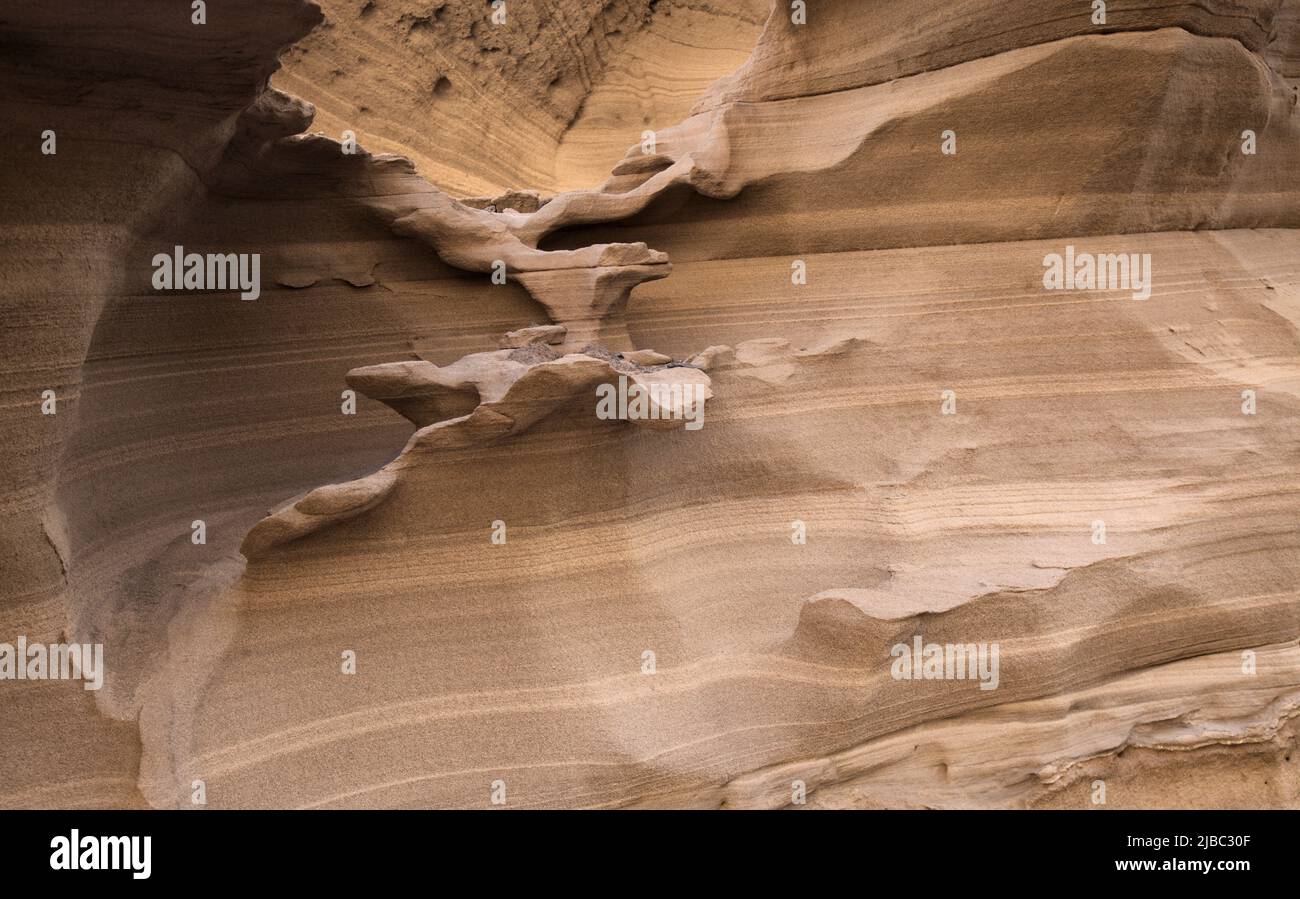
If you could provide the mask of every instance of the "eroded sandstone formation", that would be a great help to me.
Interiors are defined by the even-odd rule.
[[[103,643],[105,684],[0,681],[6,713],[0,805],[192,807],[241,807],[485,807],[500,793],[510,807],[1084,807],[1105,782],[1109,806],[1297,806],[1300,780],[1292,754],[1300,695],[1300,493],[1300,116],[1295,95],[1300,19],[1296,2],[1110,3],[1104,24],[1082,3],[909,2],[776,4],[515,2],[501,23],[487,4],[360,0],[225,2],[202,26],[161,0],[0,13],[7,54],[0,104],[23,138],[5,174],[4,439],[0,637]],[[158,289],[156,258],[173,254],[259,254],[260,291]],[[1124,279],[1076,285],[1073,261],[1087,257]],[[1070,259],[1070,282],[1051,286],[1051,258]]]
[[[315,127],[337,139],[350,130],[371,149],[402,154],[415,162],[424,178],[457,196],[495,195],[517,186],[547,191],[585,187],[599,182],[642,130],[667,127],[684,117],[710,83],[745,62],[767,14],[768,0],[729,0],[705,3],[682,0],[622,0],[600,3],[564,0],[507,4],[507,28],[493,25],[490,4],[476,0],[324,0],[325,23],[286,54],[284,69],[274,77],[278,87],[312,101],[318,109]]]

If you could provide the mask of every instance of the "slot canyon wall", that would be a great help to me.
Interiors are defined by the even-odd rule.
[[[11,132],[0,171],[0,442],[0,807],[429,807],[954,808],[1300,807],[1300,203],[1300,1],[1109,2],[1103,23],[1084,0],[546,0],[213,0],[200,24],[186,2],[71,2],[0,10],[0,103]],[[23,642],[103,645],[102,684],[7,672],[3,649]],[[212,282],[215,255],[258,263],[256,286]]]

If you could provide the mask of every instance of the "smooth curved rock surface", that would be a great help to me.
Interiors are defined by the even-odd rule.
[[[0,12],[0,104],[20,149],[1,171],[0,440],[0,638],[103,643],[104,684],[1,680],[0,807],[187,807],[200,779],[210,808],[484,807],[501,779],[512,807],[1084,807],[1098,778],[1116,807],[1300,807],[1294,748],[1300,701],[1300,416],[1300,122],[1296,94],[1300,9],[1293,0],[1110,3],[1106,25],[1092,24],[1085,4],[956,2],[810,3],[806,25],[748,3],[557,2],[494,27],[481,3],[231,1],[203,32],[163,2],[73,3]],[[259,257],[256,299],[226,285],[159,289],[155,261],[175,249]],[[1051,285],[1052,258],[1130,263],[1126,283]]]

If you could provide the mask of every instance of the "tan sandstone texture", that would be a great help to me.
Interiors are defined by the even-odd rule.
[[[1087,808],[1105,782],[1107,808],[1300,808],[1300,110],[1300,0],[1112,0],[1105,25],[1074,0],[812,0],[804,22],[768,0],[511,0],[505,22],[479,0],[224,0],[203,25],[166,0],[69,0],[0,9],[0,105],[9,138],[0,170],[0,642],[103,644],[102,688],[64,679],[0,679],[0,807],[191,807],[199,780],[208,808],[487,807],[504,791],[509,807]],[[256,297],[210,279],[159,287],[158,268],[177,252],[259,259]],[[1072,279],[1095,261],[1106,268],[1100,285]]]

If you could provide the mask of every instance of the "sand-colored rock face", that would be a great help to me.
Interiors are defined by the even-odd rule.
[[[551,191],[597,185],[643,130],[667,127],[681,120],[710,83],[741,65],[755,44],[767,12],[768,0],[720,0],[706,4],[676,0],[616,0],[600,3],[566,0],[545,3],[506,3],[504,26],[494,25],[482,0],[323,0],[326,23],[288,52],[275,85],[316,105],[315,127],[338,140],[349,129],[371,150],[402,154],[415,162],[424,178],[457,196],[496,195],[516,186]]]
[[[1076,807],[1095,804],[1099,780],[1112,807],[1300,807],[1294,724],[1300,705],[1300,491],[1300,122],[1295,93],[1300,23],[1295,2],[1111,3],[1101,24],[1079,3],[812,2],[799,23],[785,4],[708,3],[511,4],[502,23],[487,4],[260,0],[196,25],[155,3],[5,11],[2,108],[24,139],[4,178],[0,396],[6,464],[0,471],[0,640],[103,644],[102,689],[73,680],[1,680],[0,806],[192,806],[198,781],[208,807],[859,807]],[[257,286],[160,285],[157,258],[188,253],[258,255]]]
[[[1073,0],[867,0],[818,0],[801,20],[794,13],[771,16],[757,49],[741,68],[714,83],[696,105],[703,110],[741,101],[760,101],[808,96],[879,84],[1021,48],[1077,36],[1177,28],[1194,35],[1230,37],[1255,53],[1268,51],[1291,55],[1294,7],[1285,0],[1108,0],[1103,11]]]

